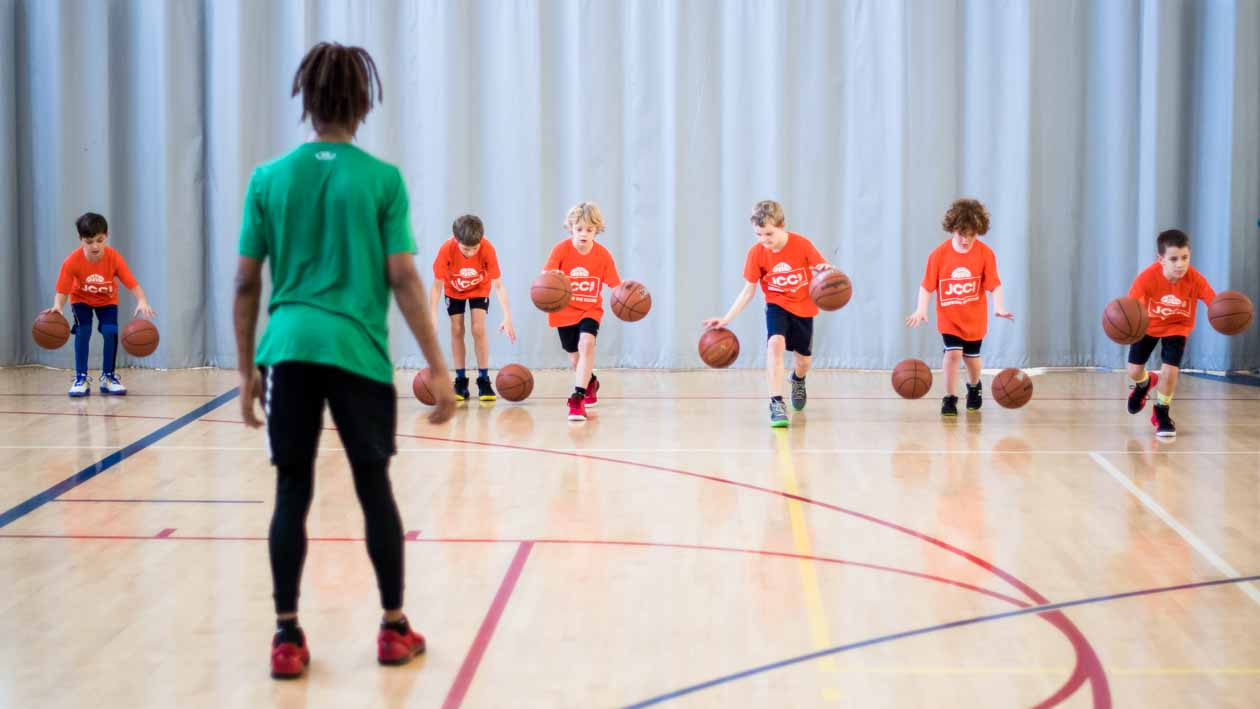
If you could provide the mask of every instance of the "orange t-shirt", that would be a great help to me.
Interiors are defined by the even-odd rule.
[[[482,239],[478,252],[471,257],[465,257],[454,238],[449,238],[439,249],[433,265],[433,271],[435,279],[444,283],[444,292],[447,297],[465,300],[476,298],[486,298],[490,295],[492,281],[501,277],[500,268],[496,251],[488,239]]]
[[[774,252],[758,243],[751,247],[747,255],[743,276],[750,283],[760,282],[767,304],[775,304],[800,317],[815,317],[820,311],[809,295],[809,286],[815,265],[827,263],[810,240],[800,234],[789,232],[787,243],[780,251]]]
[[[1174,284],[1164,276],[1162,264],[1157,261],[1136,276],[1128,295],[1146,305],[1150,322],[1146,333],[1152,337],[1188,336],[1194,327],[1198,299],[1208,304],[1217,296],[1205,278],[1192,267],[1188,268],[1187,273]]]
[[[106,245],[100,261],[93,263],[89,261],[81,248],[77,249],[63,261],[56,286],[56,292],[70,295],[70,303],[82,303],[95,307],[118,304],[118,291],[115,279],[120,280],[127,289],[134,289],[139,286],[122,256],[112,248]]]
[[[599,243],[593,243],[590,252],[584,255],[575,248],[569,238],[554,246],[543,270],[560,270],[569,276],[572,293],[572,299],[566,308],[557,312],[548,314],[548,323],[551,328],[572,325],[590,317],[600,323],[603,313],[603,286],[615,287],[622,283],[610,252]]]
[[[993,249],[977,239],[968,253],[959,253],[953,248],[952,239],[948,239],[930,253],[922,284],[924,290],[937,293],[937,326],[941,334],[951,334],[967,341],[982,340],[986,334],[988,318],[987,293],[1001,285]]]

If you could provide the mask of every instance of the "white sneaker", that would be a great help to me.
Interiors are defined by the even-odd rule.
[[[115,374],[104,374],[100,379],[100,391],[102,394],[122,396],[127,394],[127,390]]]
[[[77,375],[68,392],[68,396],[77,398],[89,396],[91,379],[88,375]]]

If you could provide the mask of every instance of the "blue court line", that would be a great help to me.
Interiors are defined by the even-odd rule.
[[[1186,376],[1214,381],[1256,387],[1260,387],[1260,376],[1254,376],[1242,374],[1234,374],[1218,375],[1199,372],[1184,372]]]
[[[0,514],[0,529],[26,515],[121,462],[129,457],[168,436],[238,396],[238,388],[226,392],[179,418],[172,421],[134,442],[114,452],[71,476]]]
[[[981,616],[882,636],[825,649],[731,674],[664,694],[627,706],[626,709],[636,709],[661,703],[722,684],[796,664],[852,650],[939,631],[1013,617],[1050,612],[1072,607],[1169,592],[1260,580],[1260,575],[1247,576],[1148,589],[1035,606],[994,614]]]

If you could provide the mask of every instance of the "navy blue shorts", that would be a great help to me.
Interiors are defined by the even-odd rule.
[[[765,312],[766,319],[767,339],[777,335],[783,336],[785,340],[785,350],[803,356],[811,356],[812,335],[813,331],[813,318],[797,316],[776,304],[767,304]]]

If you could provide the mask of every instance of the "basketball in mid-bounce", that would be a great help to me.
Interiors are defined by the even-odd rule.
[[[522,365],[513,363],[502,367],[496,376],[495,387],[500,397],[508,401],[515,402],[523,401],[531,394],[534,387],[534,381],[531,371]]]
[[[1102,325],[1105,333],[1110,339],[1119,344],[1126,345],[1134,344],[1143,338],[1149,325],[1149,317],[1145,308],[1138,300],[1128,297],[1123,297],[1110,301],[1105,308],[1102,320]]]
[[[897,364],[892,373],[891,379],[893,388],[899,396],[908,399],[917,399],[927,394],[932,384],[932,373],[930,367],[921,360],[912,358],[904,360]]]
[[[851,281],[847,275],[837,269],[830,269],[814,275],[811,281],[809,290],[811,298],[818,307],[825,311],[834,311],[842,308],[851,300],[852,290]]]
[[[54,311],[42,313],[37,317],[32,327],[32,336],[37,345],[44,349],[55,350],[64,345],[70,336],[70,326],[65,317],[59,312]]]
[[[142,319],[137,319],[126,324],[122,329],[120,338],[123,349],[132,356],[139,357],[146,357],[156,350],[159,342],[159,334],[157,328],[152,322]]]
[[[1000,371],[994,378],[992,384],[993,399],[1002,407],[1014,409],[1024,406],[1033,397],[1033,384],[1031,378],[1023,371],[1013,368],[1008,368]]]
[[[415,376],[412,383],[413,393],[418,400],[427,405],[431,406],[436,404],[436,398],[432,390],[431,372],[427,367],[419,371]]]
[[[724,368],[730,366],[738,357],[740,348],[738,339],[733,332],[725,328],[714,328],[704,332],[699,342],[699,354],[703,362],[710,367],[717,368]]]
[[[549,313],[563,310],[570,302],[572,295],[569,279],[561,273],[549,271],[541,274],[534,280],[530,290],[531,300],[538,309]]]

